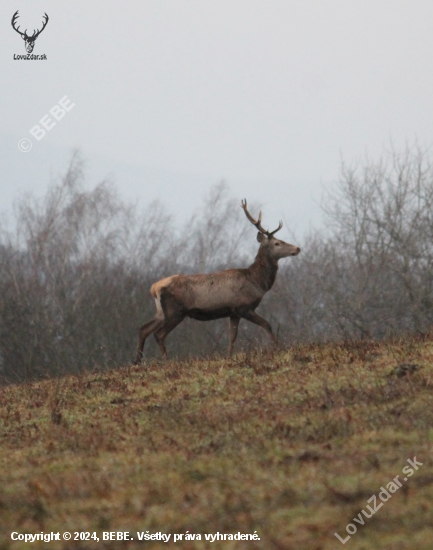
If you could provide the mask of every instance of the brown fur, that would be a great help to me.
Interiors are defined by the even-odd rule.
[[[156,303],[156,316],[140,328],[139,340],[136,360],[136,364],[142,360],[144,343],[148,335],[154,333],[162,354],[166,355],[164,341],[167,335],[186,317],[202,320],[212,320],[225,317],[230,317],[229,356],[236,338],[239,321],[243,318],[263,327],[274,341],[276,341],[269,323],[254,312],[264,295],[274,284],[278,268],[278,259],[299,254],[299,248],[277,239],[270,233],[264,231],[258,223],[260,229],[257,238],[261,245],[254,262],[247,269],[231,269],[209,274],[183,275],[174,275],[163,279],[153,284],[150,291]]]

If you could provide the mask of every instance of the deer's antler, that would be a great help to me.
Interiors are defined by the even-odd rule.
[[[241,201],[241,205],[249,221],[263,234],[270,238],[278,231],[283,227],[283,222],[281,221],[280,220],[278,228],[271,232],[268,231],[263,228],[261,224],[261,219],[262,215],[261,210],[259,214],[258,220],[255,220],[250,214],[247,209],[247,203],[246,199],[245,199]]]

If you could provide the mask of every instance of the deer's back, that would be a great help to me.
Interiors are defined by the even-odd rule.
[[[249,278],[247,269],[233,269],[209,274],[185,275],[176,275],[160,280],[151,287],[152,296],[159,302],[162,293],[168,293],[187,310],[200,310],[207,311],[227,308],[232,309],[249,305],[260,301],[263,295],[263,291]]]

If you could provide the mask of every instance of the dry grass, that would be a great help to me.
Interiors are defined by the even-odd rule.
[[[378,344],[373,342],[301,346],[283,351],[240,354],[233,360],[208,360],[160,363],[155,361],[143,366],[0,388],[0,550],[29,548],[29,543],[11,542],[10,531],[24,533],[76,531],[97,532],[101,542],[33,543],[31,548],[102,549],[157,548],[208,549],[323,550],[345,548],[356,550],[431,550],[433,546],[433,338],[407,338]],[[333,533],[346,537],[345,527],[367,504],[367,500],[393,479],[414,455],[423,465],[343,547]],[[169,533],[201,533],[203,540],[151,544],[137,541],[136,530]],[[260,541],[206,543],[203,533],[258,533]],[[102,531],[129,530],[134,542],[102,542]],[[419,367],[398,367],[404,363]]]

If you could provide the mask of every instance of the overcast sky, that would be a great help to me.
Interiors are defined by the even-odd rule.
[[[433,144],[433,2],[429,0],[313,0],[151,0],[107,0],[103,2],[19,0],[0,4],[1,119],[0,132],[0,211],[9,209],[13,199],[30,191],[41,195],[52,176],[65,170],[73,147],[80,148],[89,165],[89,187],[110,173],[125,197],[145,203],[159,197],[179,220],[192,212],[211,184],[226,179],[234,196],[264,204],[263,223],[273,227],[281,217],[301,234],[310,223],[316,226],[322,189],[337,181],[341,159],[352,161],[368,155],[375,159],[393,142],[398,149],[415,140],[428,147]],[[47,55],[47,61],[14,60],[14,55],[26,54],[23,39],[11,28],[11,17],[18,9],[20,30],[40,28],[45,11],[50,20],[36,41],[33,53]],[[65,94],[75,105],[39,142],[28,132]],[[28,137],[33,145],[29,152],[20,152],[17,142]]]

